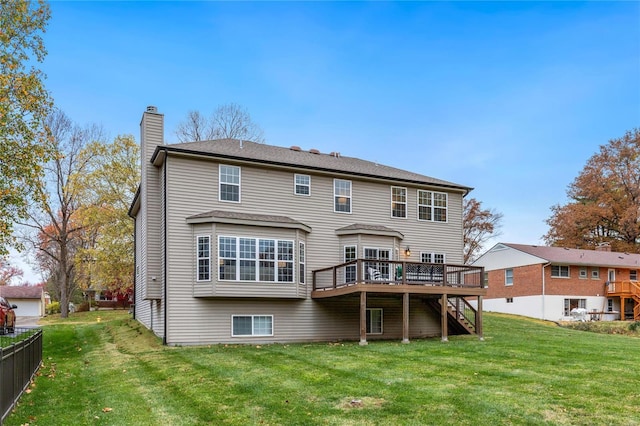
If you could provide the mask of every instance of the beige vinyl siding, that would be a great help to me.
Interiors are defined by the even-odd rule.
[[[364,246],[369,246],[392,249],[391,257],[395,257],[395,247],[402,251],[407,244],[413,250],[410,260],[419,261],[419,251],[445,252],[449,263],[462,263],[462,197],[460,193],[449,193],[448,223],[417,221],[417,187],[407,186],[407,219],[392,219],[389,200],[390,184],[341,177],[352,181],[352,214],[333,213],[333,175],[311,174],[311,197],[302,197],[293,195],[293,172],[242,165],[241,203],[218,202],[218,162],[170,155],[167,170],[167,264],[168,320],[167,343],[172,344],[189,344],[247,340],[255,343],[255,338],[231,338],[231,314],[274,315],[275,335],[269,339],[274,341],[352,339],[358,338],[359,304],[349,300],[314,301],[309,298],[312,285],[311,271],[343,262],[343,245],[356,244],[361,257]],[[305,286],[291,284],[292,288],[302,289],[305,300],[247,299],[246,296],[264,294],[263,284],[232,284],[212,282],[217,297],[229,297],[221,299],[194,297],[204,295],[205,289],[196,289],[195,274],[195,237],[202,229],[186,223],[187,217],[213,210],[288,216],[308,226],[313,230],[306,237],[306,268],[308,272]],[[210,224],[212,248],[212,279],[217,278],[217,235],[280,237],[285,235],[297,242],[295,231],[272,228],[234,226],[226,224]],[[394,238],[365,235],[337,237],[335,230],[356,223],[386,226],[403,234],[404,240],[393,243]],[[428,335],[440,327],[437,318],[432,328],[428,321],[420,329]],[[281,284],[268,283],[276,296],[282,290]],[[239,287],[245,290],[242,294],[235,293]],[[297,254],[293,267],[297,272]],[[401,298],[397,302],[401,313]],[[388,315],[385,311],[385,328]],[[352,321],[357,325],[351,330]]]

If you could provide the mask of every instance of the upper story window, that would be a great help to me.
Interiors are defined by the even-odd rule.
[[[407,189],[402,187],[391,187],[391,207],[392,217],[397,218],[407,218]]]
[[[221,201],[240,202],[240,182],[241,172],[240,167],[235,166],[223,165],[219,165],[219,200]]]
[[[230,281],[251,281],[288,283],[294,281],[294,267],[293,263],[294,257],[294,241],[235,237],[227,237],[219,236],[219,279]]]
[[[446,222],[448,215],[448,194],[444,193],[430,191],[418,190],[418,219],[427,221]]]
[[[570,276],[569,273],[569,266],[565,265],[552,265],[551,268],[551,277],[552,277],[559,278],[557,277],[567,278]]]
[[[629,270],[630,280],[635,281],[637,281],[637,270]]]
[[[303,195],[310,196],[310,176],[308,175],[294,174],[294,193],[297,195]]]
[[[357,278],[356,271],[357,266],[355,263],[345,266],[345,282],[348,283],[352,282],[356,282]],[[354,246],[344,246],[343,251],[344,249],[344,263],[352,261],[357,260],[357,246],[353,245]]]
[[[587,268],[585,267],[580,267],[579,272],[579,278],[583,279],[588,277],[587,272]]]
[[[505,286],[509,286],[513,285],[513,269],[509,268],[510,269],[505,269]]]
[[[334,212],[338,212],[351,213],[351,208],[352,188],[351,181],[348,180],[334,179]]]
[[[599,279],[599,268],[595,268],[591,269],[591,278],[594,279]]]
[[[210,236],[198,236],[197,239],[197,281],[209,281],[210,279],[211,258],[210,253]]]

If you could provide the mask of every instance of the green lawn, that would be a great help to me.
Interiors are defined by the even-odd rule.
[[[163,347],[144,327],[129,319],[125,312],[101,312],[78,313],[68,320],[50,320],[44,327],[44,364],[38,377],[5,425],[68,425],[309,425],[451,425],[640,425],[640,341],[639,337],[590,333],[511,316],[491,314],[485,315],[485,342],[471,336],[453,337],[446,344],[437,339],[414,341],[408,345],[397,342],[374,342],[362,348],[357,342],[250,346],[218,345],[203,347]]]

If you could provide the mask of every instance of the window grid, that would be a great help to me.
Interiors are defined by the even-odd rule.
[[[418,220],[441,222],[447,222],[448,218],[448,194],[444,193],[421,190],[418,190]]]
[[[426,263],[445,263],[445,254],[443,253],[429,252],[421,252],[420,254],[421,258],[421,262]]]
[[[346,180],[334,179],[334,212],[347,213],[351,213],[351,202],[352,196],[351,181]]]
[[[211,258],[210,251],[210,236],[197,236],[197,281],[210,281]]]
[[[221,201],[240,202],[240,167],[224,165],[219,165],[219,200]]]
[[[294,179],[294,193],[297,195],[301,195],[310,196],[310,176],[308,175],[295,174]]]
[[[304,285],[305,281],[305,261],[305,243],[303,242],[299,242],[299,254],[298,258],[299,262],[299,283]]]
[[[289,283],[294,281],[294,264],[293,241],[249,238],[241,237],[221,237],[219,239],[219,279],[227,281],[251,281]]]
[[[357,270],[357,264],[352,264],[345,267],[345,283],[349,283],[356,282],[357,278],[356,274]],[[344,262],[352,261],[357,259],[357,246],[344,246]]]
[[[551,265],[551,277],[556,278],[568,278],[570,277],[569,270],[569,266],[565,265]]]
[[[631,282],[632,281],[637,281],[637,270],[631,270],[629,272]]]
[[[392,217],[397,218],[407,218],[407,189],[402,187],[391,187],[391,205]]]

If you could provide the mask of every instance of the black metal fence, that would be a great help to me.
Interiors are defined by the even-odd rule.
[[[38,329],[16,328],[14,335],[16,341],[5,347],[0,343],[0,426],[8,416],[22,394],[26,390],[29,385],[31,380],[41,364],[42,358],[42,330]],[[8,338],[3,335],[3,340]]]

